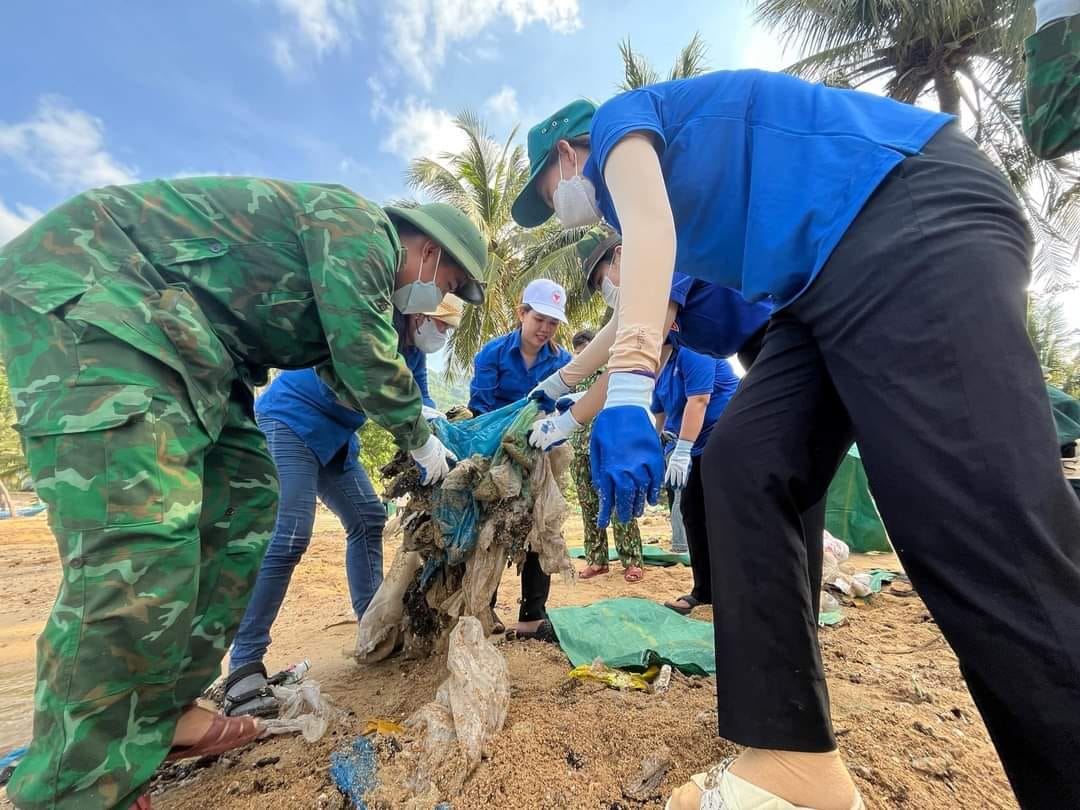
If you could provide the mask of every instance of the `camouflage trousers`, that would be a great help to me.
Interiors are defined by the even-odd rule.
[[[179,713],[214,681],[246,607],[274,521],[278,479],[263,436],[254,423],[250,390],[231,378],[219,434],[212,436],[199,420],[181,377],[149,356],[85,323],[65,321],[63,312],[39,313],[0,293],[0,354],[6,366],[20,431],[37,493],[46,504],[63,571],[57,599],[38,640],[32,743],[10,780],[7,794],[18,808],[127,808],[136,800],[169,749]]]
[[[1080,14],[1053,22],[1029,37],[1025,42],[1026,78],[1022,112],[1022,122],[1025,135],[1033,151],[1041,158],[1052,159],[1080,149]]]
[[[587,450],[575,450],[571,468],[581,508],[584,527],[584,547],[588,564],[606,567],[609,563],[609,551],[607,531],[596,526],[600,501],[592,482],[590,461]],[[613,516],[612,527],[616,549],[623,567],[642,566],[642,539],[636,519],[627,524],[619,523]]]

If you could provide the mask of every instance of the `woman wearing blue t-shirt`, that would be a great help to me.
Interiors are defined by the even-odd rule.
[[[264,557],[252,595],[231,650],[230,673],[226,685],[226,712],[230,714],[274,714],[278,702],[266,692],[267,674],[262,660],[271,642],[270,631],[280,609],[293,572],[310,543],[318,496],[336,515],[346,530],[346,573],[353,609],[358,619],[362,616],[383,578],[382,533],[387,514],[360,462],[357,432],[367,420],[365,413],[344,406],[312,368],[280,373],[255,403],[256,419],[265,436],[280,479],[279,505],[274,531]],[[440,416],[428,392],[426,355],[444,347],[449,330],[460,325],[462,302],[455,296],[447,294],[436,310],[429,313],[394,317],[402,338],[398,347],[420,390],[425,419]]]
[[[658,433],[671,432],[678,437],[667,462],[665,485],[682,490],[681,511],[688,544],[694,583],[691,592],[664,604],[684,616],[700,604],[713,604],[710,568],[710,559],[700,458],[713,428],[738,385],[739,379],[728,361],[705,356],[672,342],[664,347],[661,369],[656,380],[651,407],[656,419]]]
[[[476,415],[484,414],[525,398],[537,383],[571,361],[571,354],[553,341],[559,325],[565,323],[566,292],[562,286],[548,279],[536,279],[526,286],[518,309],[519,327],[509,334],[489,341],[475,357],[469,409]],[[546,616],[546,603],[550,587],[550,576],[541,569],[538,553],[529,551],[521,572],[521,599],[518,618],[513,634],[516,638],[555,641],[554,632]],[[493,615],[493,627],[497,633],[505,628],[498,615]],[[491,601],[493,613],[497,597],[497,589]]]
[[[1072,764],[1080,729],[1080,508],[1061,475],[1042,374],[1024,327],[1031,241],[1020,207],[1006,180],[948,116],[882,98],[759,71],[723,71],[626,92],[599,107],[575,101],[529,130],[530,179],[513,206],[516,221],[537,226],[555,211],[566,227],[606,220],[623,234],[624,252],[606,402],[591,433],[593,473],[604,508],[627,520],[656,497],[665,472],[649,412],[673,271],[721,284],[774,309],[759,357],[714,430],[701,462],[712,544],[714,588],[725,592],[725,611],[715,611],[719,732],[748,748],[729,766],[717,770],[708,801],[734,807],[803,805],[828,810],[862,806],[836,748],[815,629],[822,546],[800,517],[823,497],[846,448],[857,439],[879,509],[899,556],[954,650],[1023,806],[1080,806],[1080,772]],[[673,807],[696,807],[702,790],[689,784],[672,797]]]

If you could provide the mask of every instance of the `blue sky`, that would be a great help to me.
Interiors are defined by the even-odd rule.
[[[457,142],[450,116],[465,107],[484,114],[494,135],[505,137],[516,122],[528,125],[574,96],[603,99],[612,93],[620,72],[617,44],[625,35],[663,69],[697,29],[707,38],[711,67],[778,66],[782,56],[769,37],[752,29],[743,0],[691,0],[674,5],[606,0],[408,0],[380,3],[362,0],[198,0],[183,3],[59,2],[6,4],[0,39],[0,75],[8,77],[0,103],[0,245],[44,211],[89,186],[187,174],[245,174],[340,182],[379,202],[406,194],[402,175],[409,158],[453,148]]]

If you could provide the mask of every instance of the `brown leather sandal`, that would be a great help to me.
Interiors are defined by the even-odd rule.
[[[209,728],[198,742],[190,746],[174,747],[165,758],[166,762],[190,758],[217,755],[243,746],[255,740],[262,731],[262,725],[256,718],[248,716],[226,717],[216,713]]]

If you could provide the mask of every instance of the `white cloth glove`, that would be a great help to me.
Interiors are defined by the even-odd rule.
[[[444,414],[439,410],[426,405],[422,406],[422,417],[428,421],[441,418],[445,418]]]
[[[604,407],[608,408],[626,405],[636,405],[641,407],[646,411],[651,421],[653,418],[651,408],[653,392],[655,381],[651,376],[629,372],[612,372],[609,377],[606,397]]]
[[[535,392],[542,392],[554,401],[569,393],[571,389],[563,380],[559,372],[555,371],[536,386],[529,394],[530,399]]]
[[[665,485],[678,489],[685,487],[688,480],[692,460],[691,451],[694,443],[685,439],[679,439],[669,458],[665,478]]]
[[[582,427],[573,416],[571,411],[568,407],[564,412],[539,420],[533,424],[528,437],[529,445],[546,451],[566,441],[568,437],[582,428]]]
[[[420,470],[422,484],[431,485],[441,481],[449,471],[451,462],[457,462],[457,457],[449,451],[435,435],[431,434],[423,446],[410,451],[410,455]]]

